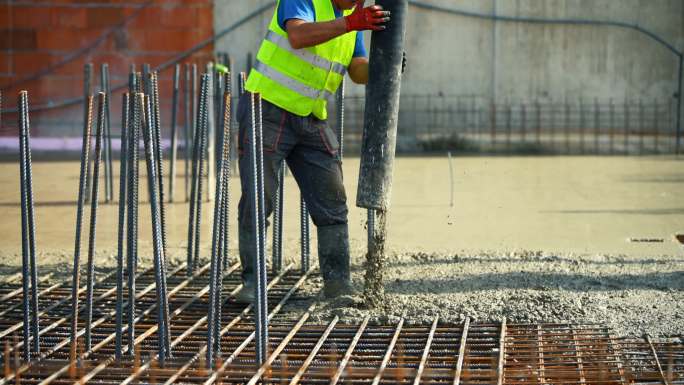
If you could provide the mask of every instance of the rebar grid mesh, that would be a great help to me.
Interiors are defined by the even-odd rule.
[[[149,270],[139,273],[138,280],[141,289],[137,303],[140,319],[136,325],[137,348],[134,355],[124,352],[122,361],[115,361],[114,333],[115,276],[108,274],[95,283],[93,318],[93,352],[86,354],[79,345],[80,361],[69,362],[70,288],[66,285],[41,285],[41,307],[46,313],[41,315],[41,359],[26,365],[15,358],[15,346],[20,343],[22,317],[20,312],[21,296],[17,283],[0,285],[0,313],[12,308],[0,318],[0,339],[5,377],[0,384],[73,384],[77,381],[102,384],[139,383],[161,384],[167,382],[187,384],[223,383],[314,384],[549,384],[684,384],[684,344],[677,340],[615,338],[609,329],[600,325],[481,323],[445,324],[436,319],[429,325],[411,325],[408,320],[386,325],[372,325],[366,319],[359,324],[346,324],[334,319],[321,326],[307,321],[308,312],[276,314],[277,303],[299,301],[296,290],[306,277],[289,265],[281,275],[269,277],[269,310],[274,316],[269,328],[269,364],[256,371],[252,310],[232,301],[227,294],[240,286],[237,264],[224,277],[224,305],[222,315],[221,352],[214,369],[209,369],[200,350],[206,346],[208,293],[208,267],[200,267],[193,277],[186,277],[183,266],[171,270],[168,280],[171,317],[171,336],[174,356],[162,363],[153,360],[157,346],[154,276]],[[22,347],[16,350],[21,358]]]

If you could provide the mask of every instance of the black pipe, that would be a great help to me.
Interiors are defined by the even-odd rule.
[[[392,174],[396,144],[402,64],[404,47],[404,38],[408,7],[408,0],[379,0],[375,3],[383,7],[392,14],[386,30],[373,32],[371,41],[369,79],[366,89],[366,100],[360,171],[357,198],[357,206],[385,211],[389,208],[392,182]]]

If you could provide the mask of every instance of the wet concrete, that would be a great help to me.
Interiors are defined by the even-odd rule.
[[[545,321],[566,320],[607,323],[623,334],[637,334],[646,331],[656,334],[680,333],[684,329],[682,248],[673,235],[684,232],[684,180],[683,161],[667,157],[519,157],[467,157],[454,159],[454,207],[450,206],[449,168],[446,156],[427,158],[397,158],[391,211],[388,219],[387,252],[390,257],[385,275],[386,306],[370,312],[359,308],[355,298],[342,299],[343,303],[325,303],[319,317],[330,316],[336,308],[344,318],[370,314],[379,319],[400,316],[404,310],[411,319],[425,320],[435,313],[455,321],[467,315],[483,320],[505,315],[515,320]],[[54,271],[68,277],[72,259],[79,164],[75,162],[34,162],[34,184],[39,272]],[[20,265],[20,218],[18,164],[0,163],[0,276],[16,272]],[[117,204],[102,204],[98,220],[97,265],[102,271],[115,265]],[[287,179],[284,226],[285,262],[299,258],[299,195],[292,177]],[[184,261],[187,232],[188,206],[185,202],[168,205],[169,260]],[[350,231],[356,283],[362,291],[366,240],[366,211],[350,206]],[[149,263],[152,249],[148,204],[140,205],[140,248],[143,264]],[[349,158],[344,165],[349,202],[355,202],[358,158]],[[211,205],[205,204],[202,227],[202,255],[208,256],[211,227]],[[231,183],[231,220],[235,220],[239,184],[236,178]],[[235,256],[237,241],[235,222],[230,233],[231,256]],[[178,180],[176,197],[183,202],[183,179]],[[660,239],[664,242],[628,242],[629,238]],[[147,196],[143,173],[140,197]],[[308,288],[314,294],[318,286]]]

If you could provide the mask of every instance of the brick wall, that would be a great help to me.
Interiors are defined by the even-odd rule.
[[[123,0],[59,0],[55,1],[43,1],[1,2],[0,7],[0,87],[3,92],[3,108],[15,106],[17,92],[22,89],[29,90],[30,105],[56,103],[83,95],[83,67],[86,62],[94,63],[94,92],[99,88],[99,68],[101,63],[109,63],[112,87],[126,82],[129,65],[148,63],[153,67],[170,59],[213,34],[213,0],[161,1]],[[43,136],[74,136],[81,132],[82,106],[77,106],[31,114],[32,133]],[[114,31],[97,46],[64,65],[49,71],[38,79],[26,81],[24,79],[55,65],[88,46],[110,31]],[[172,69],[160,73],[160,92],[167,105],[171,92]],[[213,46],[209,46],[185,60],[203,65],[212,58]],[[117,123],[120,113],[120,92],[112,97],[112,117]],[[6,115],[2,122],[5,127],[14,123],[15,117]],[[131,19],[125,26],[117,28],[123,21]],[[170,108],[163,108],[166,116]],[[7,135],[6,129],[0,135]]]

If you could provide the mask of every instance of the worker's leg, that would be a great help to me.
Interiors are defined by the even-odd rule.
[[[236,297],[240,301],[250,303],[253,299],[253,289],[255,281],[256,252],[255,243],[255,234],[253,230],[252,201],[251,191],[253,183],[253,173],[251,165],[249,134],[251,127],[251,108],[249,94],[240,98],[237,117],[239,124],[239,164],[242,194],[238,206],[238,215],[239,251],[242,267],[242,279],[244,287]],[[263,156],[264,172],[265,214],[267,218],[272,212],[275,195],[278,190],[279,173],[282,172],[280,165],[294,144],[296,139],[291,130],[286,127],[287,117],[287,112],[263,100],[263,111],[262,115],[263,123]]]
[[[341,164],[336,155],[339,145],[333,131],[327,126],[326,122],[313,118],[304,118],[298,126],[299,141],[290,154],[287,159],[294,176],[302,192],[311,216],[318,231],[318,246],[319,262],[325,285],[324,292],[330,297],[351,292],[349,242],[347,218],[348,214]]]

